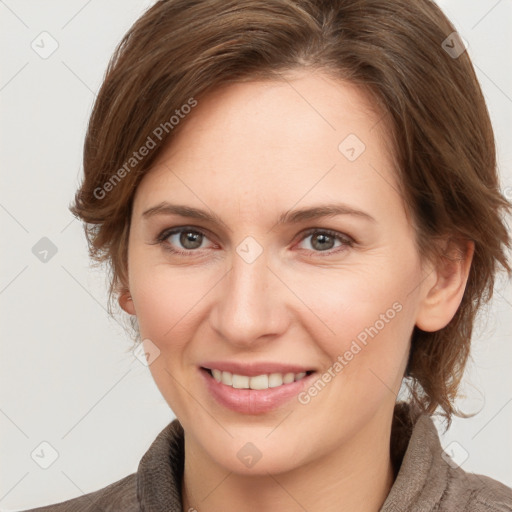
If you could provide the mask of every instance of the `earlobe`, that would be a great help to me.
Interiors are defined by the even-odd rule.
[[[135,309],[134,304],[132,298],[128,289],[125,289],[120,293],[118,298],[118,302],[121,308],[126,312],[131,315],[135,315]]]
[[[474,241],[456,242],[449,241],[445,248],[445,255],[435,265],[430,279],[426,279],[422,301],[420,305],[416,321],[416,326],[423,331],[434,332],[443,328],[451,321],[460,305],[464,294],[474,252]]]

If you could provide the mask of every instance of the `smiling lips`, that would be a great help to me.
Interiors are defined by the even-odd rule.
[[[274,363],[256,363],[248,364],[221,362],[206,363],[200,367],[201,373],[206,380],[206,386],[215,400],[222,405],[237,412],[248,414],[258,414],[267,412],[278,407],[298,394],[305,386],[315,371],[296,365],[286,365]]]
[[[236,389],[243,389],[262,390],[281,386],[284,384],[289,384],[302,379],[307,375],[307,372],[303,372],[295,373],[291,372],[285,373],[277,373],[263,374],[255,376],[251,376],[236,374],[226,371],[221,371],[215,368],[210,370],[211,374],[217,382],[221,382],[225,385],[230,386]]]

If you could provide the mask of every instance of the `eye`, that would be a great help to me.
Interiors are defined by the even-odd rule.
[[[205,249],[204,241],[208,239],[207,235],[201,230],[188,226],[184,226],[178,228],[166,229],[158,236],[155,242],[171,253],[192,256],[194,252],[200,252],[199,249]],[[316,253],[325,253],[326,256],[343,251],[354,244],[354,240],[350,237],[341,233],[325,229],[313,228],[302,234],[301,243],[310,238],[309,247],[301,249]],[[338,242],[339,246],[335,246],[336,242]]]
[[[342,251],[353,245],[354,240],[346,235],[335,231],[316,228],[314,228],[307,231],[303,236],[301,243],[309,238],[311,239],[309,243],[310,248],[306,248],[306,250],[311,250],[314,252],[324,252],[328,255]],[[339,246],[335,247],[335,242],[339,242]]]
[[[156,242],[162,245],[167,250],[174,253],[189,255],[193,252],[198,252],[197,249],[204,249],[203,242],[208,239],[205,233],[195,228],[185,226],[169,230],[164,230],[157,238]]]

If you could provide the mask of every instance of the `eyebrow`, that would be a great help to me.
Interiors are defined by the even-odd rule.
[[[334,203],[287,211],[283,213],[279,218],[276,225],[291,224],[296,224],[307,220],[326,217],[331,217],[339,215],[349,215],[359,217],[376,223],[376,219],[368,213],[340,203]],[[193,218],[224,225],[222,219],[215,213],[189,206],[163,202],[146,210],[142,214],[143,218],[148,218],[158,215],[178,215],[184,217]]]

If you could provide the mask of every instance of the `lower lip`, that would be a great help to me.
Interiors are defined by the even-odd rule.
[[[216,401],[227,408],[236,412],[246,414],[262,414],[273,410],[281,406],[299,394],[310,382],[315,377],[316,372],[306,376],[298,381],[288,384],[284,384],[280,386],[263,390],[241,389],[237,389],[217,381],[205,370],[199,369],[208,390]]]

